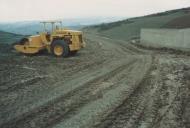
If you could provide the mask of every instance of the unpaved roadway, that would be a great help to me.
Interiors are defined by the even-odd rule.
[[[0,58],[0,128],[186,128],[190,127],[190,57],[185,55],[172,53],[165,51],[153,51],[140,49],[126,42],[118,40],[114,40],[94,35],[86,35],[87,47],[79,52],[76,56],[65,58],[56,58],[47,54],[42,54],[35,56],[25,56],[18,54],[13,51],[2,51]]]

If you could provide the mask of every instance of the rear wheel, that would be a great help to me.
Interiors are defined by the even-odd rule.
[[[53,54],[54,55],[58,57],[67,57],[69,54],[69,46],[65,41],[61,40],[57,40],[53,41],[53,42],[51,46],[51,51]]]

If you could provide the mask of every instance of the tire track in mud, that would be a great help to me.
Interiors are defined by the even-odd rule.
[[[147,71],[148,71],[151,64],[151,57],[149,56],[143,57],[143,58],[139,56],[139,61],[133,65],[131,72],[130,70],[125,71],[125,76],[123,80],[117,83],[117,87],[103,94],[103,98],[99,99],[96,101],[89,104],[85,106],[75,115],[68,119],[64,120],[53,127],[56,128],[61,128],[65,127],[74,128],[78,127],[79,128],[90,128],[101,120],[101,118],[108,114],[120,105],[125,99],[127,97],[132,93],[135,88],[136,84],[137,86],[143,78]],[[137,77],[133,77],[136,75],[138,75]]]
[[[132,55],[140,54],[144,54],[145,52],[141,49],[139,49],[130,44],[129,42],[121,40],[112,39],[107,37],[102,37],[104,36],[98,35],[96,33],[95,37],[96,36],[99,38],[106,40],[108,40],[113,43],[113,42],[117,42],[114,44],[118,44],[117,48],[119,45],[120,49],[121,49],[126,53],[130,53]]]
[[[157,62],[157,71],[159,72],[154,72],[154,71],[150,74],[156,74],[156,76],[148,78],[149,79],[145,78],[145,82],[140,83],[144,86],[140,87],[140,84],[136,91],[132,93],[132,96],[128,97],[124,103],[107,116],[103,118],[100,123],[96,125],[93,127],[102,128],[120,128],[127,127],[125,128],[141,127],[154,128],[167,127],[165,128],[174,127],[186,127],[188,126],[187,122],[184,121],[183,117],[184,105],[183,104],[185,100],[184,99],[188,97],[186,88],[188,87],[175,83],[177,87],[172,87],[175,85],[170,85],[166,83],[165,84],[166,75],[172,73],[170,74],[175,73],[179,78],[176,79],[177,82],[181,82],[181,84],[184,80],[185,79],[181,79],[180,76],[177,71],[179,70],[182,74],[182,71],[172,64],[176,63],[174,62],[170,62],[174,59],[168,58],[170,63],[169,62],[169,67],[165,67],[169,69],[170,70],[165,72],[162,70],[163,66]],[[171,86],[173,90],[172,94],[168,98],[164,90],[169,91],[172,89],[168,87]],[[157,81],[155,85],[153,85],[153,81]],[[144,76],[150,76],[149,72],[148,74]],[[170,101],[166,101],[169,99],[170,97]],[[146,79],[148,80],[146,83]]]
[[[17,91],[21,89],[24,89],[25,87],[29,88],[28,87],[33,85],[41,80],[44,80],[46,78],[50,78],[50,76],[46,75],[48,76],[42,75],[38,75],[40,76],[35,76],[31,78],[26,79],[18,81],[15,83],[11,85],[6,86],[6,85],[7,82],[1,84],[4,86],[5,86],[7,87],[5,88],[0,88],[0,93],[8,93],[13,91]],[[104,60],[100,60],[102,61],[97,61],[99,62],[89,64],[83,65],[82,66],[78,68],[73,70],[74,69],[67,70],[69,71],[66,71],[70,73],[67,75],[72,74],[76,72],[80,72],[78,71],[84,70],[88,68],[89,69],[90,67],[94,68],[94,67],[102,64],[106,61]],[[64,72],[65,74],[65,69]]]
[[[174,95],[170,96],[170,101],[166,106],[162,105],[161,106],[161,107],[165,107],[165,109],[162,113],[158,113],[160,114],[154,117],[156,117],[154,121],[155,122],[150,125],[151,128],[159,128],[163,126],[163,125],[167,125],[164,127],[177,127],[175,128],[182,127],[188,127],[185,122],[183,118],[183,114],[184,108],[182,107],[186,106],[182,104],[184,103],[188,103],[189,102],[185,101],[188,96],[189,93],[187,92],[189,91],[187,88],[188,85],[185,83],[184,74],[183,75],[183,77],[180,77],[179,73],[183,73],[184,72],[183,71],[178,69],[177,65],[179,65],[180,61],[178,62],[168,57],[167,58],[170,63],[170,70],[172,69],[174,71],[170,71],[170,75],[171,74],[179,75],[178,76],[176,80],[176,78],[172,80],[179,82],[174,84],[176,84],[175,90],[173,90],[172,94]],[[162,83],[158,89],[155,97],[158,102],[157,104],[160,104],[164,102],[164,100],[167,100],[167,97],[163,98],[165,99],[160,99],[161,91],[163,96],[165,91],[166,92],[169,91],[169,87],[170,85],[166,83],[166,81],[162,79]],[[168,123],[171,123],[170,119],[167,123],[165,122],[168,118],[168,114],[169,115],[171,116],[169,118],[173,119],[175,123],[170,124]],[[180,67],[184,66],[182,65],[184,64],[180,64]],[[158,106],[157,108],[157,112],[159,110]],[[180,83],[182,84],[179,84]]]
[[[25,106],[25,104],[30,104],[31,102],[31,100],[27,100],[29,99],[25,100],[27,102],[22,103],[24,102],[22,102],[18,104],[20,107],[14,107],[9,109],[9,107],[7,110],[6,105],[6,104],[3,100],[2,103],[3,101],[3,106],[1,106],[2,108],[1,107],[2,111],[4,108],[4,110],[1,114],[3,120],[4,116],[6,120],[7,116],[7,113],[14,113],[14,112],[17,114],[22,115],[24,114],[20,114],[21,112],[23,113],[27,113],[28,112],[24,110],[24,109],[26,108],[21,106]],[[1,93],[3,94],[0,93],[2,96],[7,97],[14,95],[14,94],[16,91],[20,91],[20,93],[24,93],[25,95],[24,96],[22,95],[18,98],[15,100],[14,101],[20,100],[21,99],[22,101],[23,97],[26,97],[27,98],[28,93],[26,93],[26,95],[24,91],[28,91],[29,90],[30,92],[31,88],[32,84],[30,87],[30,88],[26,88],[25,90],[21,90],[17,89],[13,90],[15,92],[4,93],[6,94]],[[97,63],[95,62],[86,69],[85,70],[84,68],[85,72],[89,72],[89,69],[91,73],[94,69],[95,68],[97,69],[97,65],[100,68],[103,63],[105,64],[104,60],[103,62],[98,61]],[[55,83],[51,83],[54,84],[59,84],[59,86],[61,82],[62,84],[65,80],[64,78],[64,81],[62,80]],[[74,79],[77,78],[79,77],[80,79],[80,75],[78,73],[74,78]],[[32,106],[32,110],[30,107],[31,106],[27,106],[26,109],[27,107],[30,108],[32,111],[33,107]],[[73,78],[72,79],[68,79],[70,80],[68,81],[73,80]],[[17,116],[14,116],[14,118],[17,118]],[[17,111],[19,109],[19,114]],[[107,63],[109,62],[111,61],[107,61]],[[7,103],[8,104],[9,104],[8,100]],[[43,105],[39,105],[37,106],[41,106]],[[23,110],[25,111],[23,112],[21,111]],[[37,86],[34,87],[37,88]],[[27,87],[29,86],[24,86]],[[94,65],[95,67],[93,67]],[[83,76],[83,73],[82,74]],[[9,112],[10,111],[12,112]]]
[[[126,41],[127,42],[120,40],[115,40],[108,38],[109,40],[113,42],[113,41],[117,42],[117,43],[120,47],[121,49],[127,53],[130,53],[131,55],[144,54],[144,51],[140,50],[136,48],[128,42]]]
[[[78,113],[79,109],[80,109],[84,106],[85,106],[90,103],[103,97],[103,94],[117,87],[115,85],[117,82],[115,82],[115,77],[119,77],[120,78],[116,80],[119,81],[125,78],[121,76],[124,74],[119,74],[127,70],[130,72],[133,69],[130,69],[133,63],[134,63],[138,60],[135,60],[126,65],[130,65],[127,68],[124,65],[118,68],[119,70],[118,69],[117,73],[112,73],[107,76],[107,78],[103,78],[98,80],[94,83],[92,83],[93,87],[88,89],[84,91],[86,93],[84,94],[79,94],[83,96],[81,99],[79,104],[75,105],[76,101],[75,100],[74,105],[70,106],[71,109],[61,118],[55,119],[53,122],[49,121],[48,120],[48,125],[47,123],[46,128],[50,128],[57,124],[58,123],[63,121],[63,119],[68,119],[72,117],[74,115]],[[100,84],[103,82],[108,82],[106,81],[114,81],[114,83],[113,83],[107,87],[100,87],[104,85]],[[123,68],[125,67],[125,69]]]
[[[92,127],[97,128],[124,128],[122,127],[130,128],[137,127],[140,120],[139,120],[142,116],[147,105],[148,99],[149,99],[149,95],[148,91],[150,90],[151,86],[151,82],[152,82],[151,78],[152,76],[150,75],[151,73],[154,69],[153,64],[152,64],[148,71],[142,80],[134,89],[126,99],[124,100],[122,104],[121,104],[106,116],[102,118],[102,120],[97,124]]]
[[[160,128],[159,123],[165,118],[163,117],[167,117],[166,116],[172,108],[175,103],[177,99],[178,97],[179,99],[179,89],[177,93],[177,94],[170,105],[167,109],[165,113],[163,115],[159,116],[155,122],[151,127],[154,128]]]
[[[136,54],[132,51],[126,48],[126,46],[124,47],[121,46],[119,42],[118,44],[118,41],[115,40],[116,43],[117,41],[117,46],[115,42],[114,44],[112,39],[111,41],[111,39],[106,37],[102,37],[98,35],[95,35],[96,38],[98,38],[98,42],[99,42],[105,41],[107,43],[108,42],[113,45],[112,47],[116,48],[120,48],[113,52],[116,52],[115,55],[119,54],[121,52],[120,56],[122,54],[124,54],[125,56],[126,53],[132,55]],[[93,40],[94,36],[91,37],[91,35],[89,35]]]
[[[77,73],[75,72],[86,72],[84,71],[95,69],[99,67],[108,61],[109,60],[106,60],[104,59],[99,61],[88,63],[84,65],[76,66],[78,67],[74,69],[72,68],[65,71],[66,70],[60,71],[59,71],[61,76],[63,76],[64,76],[65,79],[69,78],[70,76],[74,76],[72,75]],[[63,75],[68,74],[66,76]],[[62,80],[63,78],[63,77],[60,79]],[[55,70],[55,68],[52,69]],[[57,72],[56,70],[55,72]]]
[[[103,76],[100,76],[73,90],[66,94],[66,95],[59,97],[53,101],[49,102],[46,104],[42,106],[20,116],[0,126],[4,128],[12,127],[16,128],[29,127],[44,127],[44,128],[53,126],[55,124],[64,118],[69,118],[69,116],[73,115],[77,110],[90,102],[92,102],[97,99],[101,97],[101,93],[110,90],[108,89],[112,89],[112,87],[101,90],[100,92],[100,89],[96,95],[90,93],[94,90],[95,86],[96,88],[95,84],[98,82],[103,82],[113,78],[116,76],[125,69],[132,64],[136,62],[136,60],[132,60],[132,61],[126,64],[124,64],[120,66]],[[66,102],[71,102],[67,107]],[[72,99],[73,97],[75,101],[68,101]]]
[[[14,85],[8,86],[8,87],[4,89],[0,89],[0,92],[6,93],[20,89],[23,89],[26,85],[28,88],[28,85],[32,85],[43,79],[49,77],[47,76],[35,76],[35,77],[24,80],[17,83],[12,84]]]

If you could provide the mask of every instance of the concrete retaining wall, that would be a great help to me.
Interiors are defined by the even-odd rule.
[[[159,48],[163,47],[176,49],[186,51],[190,51],[190,29],[142,29],[141,32],[141,44],[147,46]]]

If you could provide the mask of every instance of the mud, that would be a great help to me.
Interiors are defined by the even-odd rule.
[[[77,55],[66,58],[56,58],[50,55],[44,53],[36,56],[26,56],[15,53],[12,49],[1,52],[0,63],[0,124],[0,128],[113,128],[186,128],[190,127],[190,57],[184,54],[157,50],[146,50],[123,41],[111,39],[94,35],[86,35],[87,48],[80,51]]]

